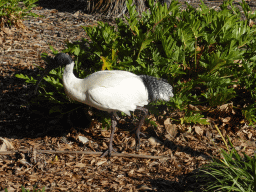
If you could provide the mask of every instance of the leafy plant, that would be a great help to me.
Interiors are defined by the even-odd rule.
[[[255,191],[256,187],[256,154],[254,157],[250,157],[244,153],[242,157],[235,149],[228,137],[230,146],[233,148],[227,152],[222,149],[221,151],[222,159],[214,158],[212,163],[208,164],[201,168],[201,171],[206,174],[197,176],[203,178],[210,177],[212,178],[205,183],[206,191],[245,191]],[[221,135],[223,140],[228,148],[229,149],[227,144],[217,126],[216,127]]]
[[[34,187],[32,192],[44,192],[45,191],[45,187],[44,187],[40,190],[41,189],[36,189],[36,186]],[[23,186],[21,186],[21,191],[24,192],[29,192],[31,191],[27,189]],[[5,188],[5,192],[8,192],[7,188],[6,190]]]
[[[1,0],[0,5],[0,27],[9,27],[13,25],[23,28],[22,20],[27,16],[32,16],[37,17],[38,15],[29,11],[36,6],[35,3],[39,0]]]
[[[232,151],[228,153],[223,150],[222,151],[223,160],[214,159],[214,162],[204,167],[203,170],[206,174],[212,176],[211,182],[207,183],[208,186],[206,191],[214,191],[212,190],[219,191],[255,191],[256,185],[256,156],[252,157],[252,158],[245,154],[243,154],[244,158],[238,154],[238,152],[233,148]]]
[[[180,121],[193,123],[197,122],[204,123],[200,120],[204,115],[189,112],[187,105],[191,104],[195,106],[199,104],[209,106],[209,110],[232,101],[241,110],[249,123],[254,124],[256,119],[256,112],[253,107],[256,97],[255,80],[256,62],[256,43],[255,38],[256,27],[249,24],[249,20],[242,20],[240,11],[232,4],[232,0],[224,1],[219,12],[209,8],[202,2],[198,10],[187,4],[187,11],[180,11],[178,1],[174,0],[170,4],[169,8],[151,0],[148,1],[149,9],[138,16],[136,6],[132,4],[132,0],[128,0],[126,5],[130,15],[122,19],[116,19],[116,26],[101,22],[96,26],[83,27],[91,41],[85,39],[72,43],[67,43],[67,49],[62,51],[73,55],[76,64],[75,71],[78,77],[83,78],[96,71],[108,69],[127,70],[139,75],[144,74],[166,79],[174,86],[175,96],[165,105],[185,111],[186,116]],[[52,71],[49,77],[44,77],[48,84],[41,84],[40,97],[52,102],[70,102],[64,97],[61,82],[62,69],[57,69]],[[253,19],[255,18],[245,1],[242,1],[241,5],[248,18]],[[23,75],[17,75],[17,77],[24,78],[27,83],[35,83],[35,80]]]
[[[184,117],[180,118],[181,124],[186,123],[191,124],[189,123],[198,124],[202,124],[204,125],[209,124],[206,119],[203,118],[204,116],[198,113],[194,113],[194,114],[190,111],[188,111],[185,115]]]

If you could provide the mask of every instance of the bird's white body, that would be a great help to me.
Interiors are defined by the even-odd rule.
[[[90,106],[94,107],[100,110],[111,112],[121,111],[130,116],[130,111],[134,111],[138,106],[144,107],[143,106],[148,104],[148,92],[141,78],[135,74],[125,71],[116,70],[106,71],[99,71],[94,73],[83,79],[76,78],[73,72],[74,62],[66,66],[63,76],[63,83],[66,94],[72,99],[86,104]]]

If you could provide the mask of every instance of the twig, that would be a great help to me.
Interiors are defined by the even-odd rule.
[[[49,150],[33,150],[38,153],[56,154],[76,154],[91,155],[98,156],[102,155],[102,152],[97,152],[79,151],[67,151]],[[143,158],[148,159],[170,159],[170,157],[160,156],[142,155],[136,154],[118,153],[111,153],[112,156],[125,157]],[[23,153],[32,152],[34,151],[32,150],[26,149],[19,149],[21,150],[7,151],[0,151],[0,155],[10,155],[16,153],[22,152]]]
[[[9,52],[24,52],[27,51],[25,52],[31,51],[35,51],[31,49],[14,49],[10,50],[8,49]]]

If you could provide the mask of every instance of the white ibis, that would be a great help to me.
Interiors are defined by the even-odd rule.
[[[144,135],[140,131],[142,125],[148,113],[147,109],[143,107],[152,101],[159,100],[169,101],[170,97],[173,97],[173,90],[172,86],[163,80],[151,76],[141,75],[136,75],[130,72],[118,70],[111,70],[99,71],[92,74],[83,79],[78,78],[73,74],[74,63],[69,55],[62,53],[58,53],[53,60],[52,58],[53,63],[49,67],[41,78],[37,83],[35,93],[37,92],[38,86],[42,79],[47,74],[55,67],[66,65],[63,76],[63,83],[66,95],[72,99],[101,110],[106,111],[111,113],[111,135],[108,150],[103,153],[102,157],[107,155],[111,156],[111,152],[114,151],[112,145],[115,128],[117,124],[117,117],[116,112],[123,112],[128,115],[130,115],[130,111],[140,110],[144,112],[144,115],[139,122],[138,126],[135,130],[136,134],[136,149],[140,148],[140,134]]]

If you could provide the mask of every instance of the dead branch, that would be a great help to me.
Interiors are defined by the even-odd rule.
[[[31,153],[36,151],[36,153],[57,154],[81,154],[90,156],[98,156],[102,155],[102,152],[98,152],[82,151],[67,151],[49,150],[37,150],[23,149],[19,149],[21,150],[7,151],[0,151],[0,155],[9,155],[17,153],[26,153],[30,152]],[[170,159],[170,157],[160,156],[142,155],[136,154],[118,153],[111,153],[112,156],[125,157],[143,158],[146,159]]]

